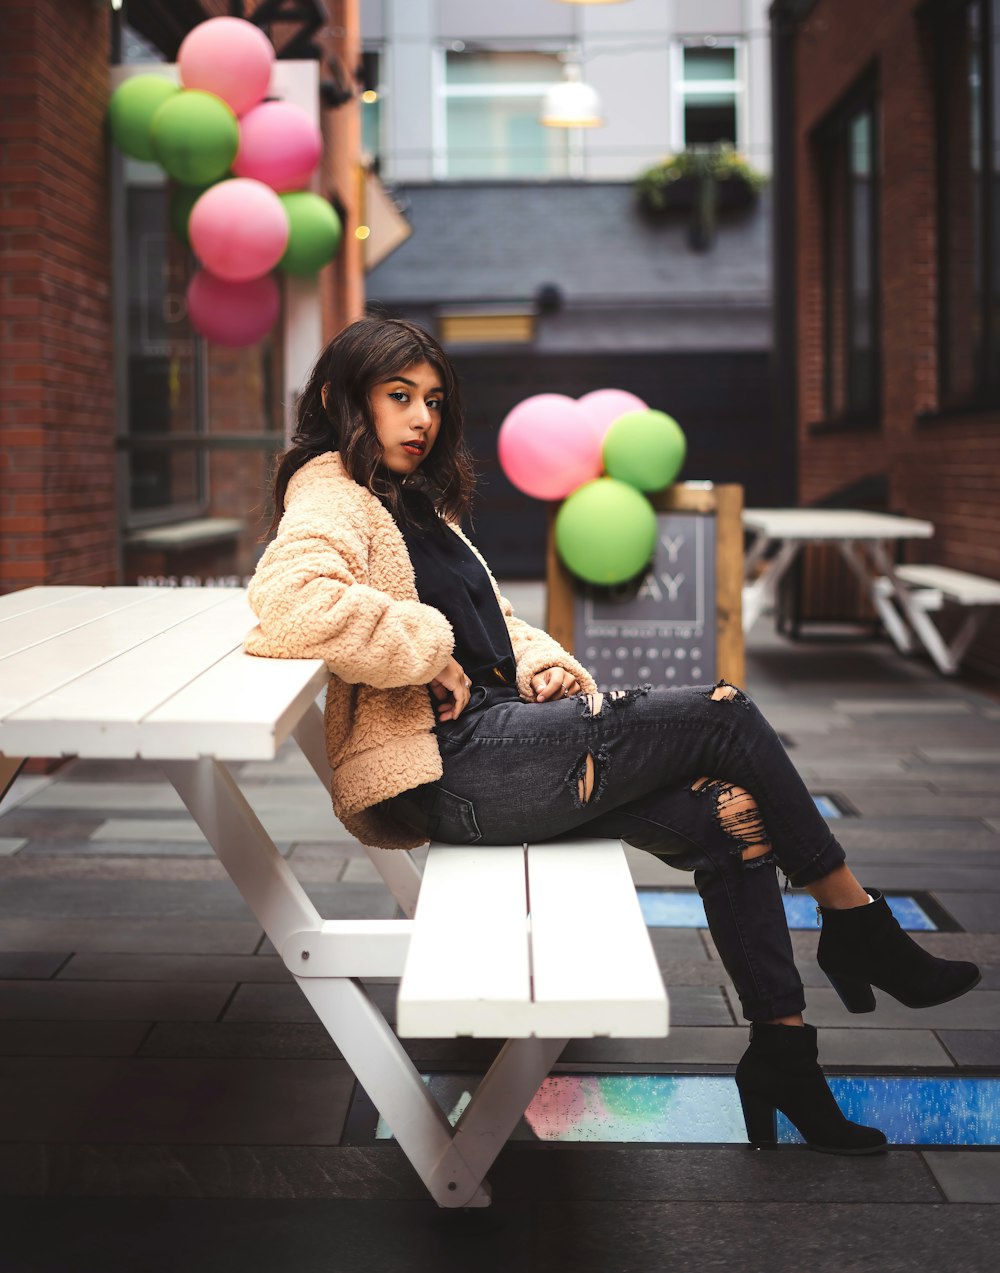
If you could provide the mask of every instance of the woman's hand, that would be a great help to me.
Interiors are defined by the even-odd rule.
[[[531,685],[536,697],[536,702],[554,701],[564,697],[580,693],[581,689],[578,681],[573,674],[560,667],[553,667],[535,674],[531,679]]]
[[[451,656],[445,667],[429,684],[432,695],[437,701],[435,708],[439,722],[456,719],[469,703],[471,682],[461,665]]]

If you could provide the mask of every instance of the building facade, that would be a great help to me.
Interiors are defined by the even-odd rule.
[[[298,65],[317,87],[315,108],[324,130],[325,152],[316,188],[338,202],[347,222],[342,253],[321,277],[317,304],[321,315],[307,350],[288,349],[287,324],[298,297],[286,286],[285,314],[274,334],[248,350],[224,350],[197,337],[187,321],[183,295],[195,262],[170,227],[169,185],[155,166],[125,159],[112,148],[105,131],[105,110],[115,77],[135,66],[173,61],[186,32],[213,15],[283,9],[273,3],[129,1],[118,8],[88,0],[45,0],[29,5],[2,1],[0,50],[2,231],[0,235],[0,592],[42,583],[108,584],[146,579],[238,580],[252,570],[269,517],[267,482],[273,455],[282,448],[298,365],[314,357],[320,340],[363,309],[361,246],[356,236],[360,118],[354,73],[358,65],[358,26],[355,0],[299,5],[297,17],[265,24],[283,66]]]
[[[1000,579],[1000,184],[997,142],[1000,137],[1000,5],[994,0],[882,0],[876,11],[859,0],[779,1],[774,5],[777,115],[787,122],[776,137],[776,235],[793,248],[777,263],[776,292],[779,364],[778,413],[797,448],[798,496],[801,503],[858,503],[931,520],[936,536],[910,549],[914,557]],[[992,622],[966,661],[994,675],[1000,673],[1000,623]]]
[[[679,419],[689,439],[688,478],[743,482],[755,503],[781,502],[792,476],[783,466],[770,404],[770,192],[740,211],[720,209],[707,251],[692,242],[693,207],[671,216],[651,215],[640,206],[634,182],[641,171],[684,148],[729,141],[765,177],[770,171],[769,35],[765,0],[636,0],[612,5],[578,5],[542,0],[361,0],[361,22],[368,94],[363,142],[410,220],[413,234],[367,277],[368,300],[432,328],[459,366],[481,479],[475,534],[497,569],[509,576],[539,576],[544,570],[545,508],[517,494],[498,470],[495,435],[506,412],[524,397],[547,390],[576,396],[609,385],[628,389]],[[603,127],[556,129],[539,123],[542,101],[570,66],[599,94],[603,109]]]

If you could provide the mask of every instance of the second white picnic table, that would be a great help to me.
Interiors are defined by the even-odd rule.
[[[906,618],[915,632],[922,633],[910,591],[897,576],[889,544],[903,540],[932,538],[935,529],[930,521],[862,510],[780,508],[750,508],[743,511],[743,526],[752,536],[744,562],[743,632],[749,632],[763,612],[774,603],[778,584],[804,547],[811,544],[833,543],[866,591],[896,646],[905,653],[913,648],[912,636],[899,614]],[[765,556],[775,545],[778,550],[772,557]]]

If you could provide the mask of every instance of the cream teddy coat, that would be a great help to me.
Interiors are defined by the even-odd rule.
[[[323,658],[332,674],[326,695],[325,726],[334,811],[347,829],[364,843],[390,848],[413,848],[422,841],[370,807],[419,785],[440,779],[443,771],[433,727],[435,720],[427,685],[445,666],[455,646],[452,628],[441,612],[418,601],[412,565],[398,526],[378,499],[346,474],[338,453],[332,451],[307,462],[289,481],[278,534],[265,551],[249,587],[248,600],[258,622],[244,641],[249,654],[277,658]],[[523,699],[532,700],[531,677],[556,665],[572,673],[585,691],[597,687],[582,665],[545,633],[514,617],[491,575],[517,662],[517,688]]]

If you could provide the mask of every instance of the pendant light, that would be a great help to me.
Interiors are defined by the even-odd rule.
[[[549,89],[543,100],[539,119],[542,124],[551,127],[574,128],[598,127],[603,124],[601,101],[596,91],[582,80],[579,66],[567,62],[564,68],[564,79]]]

